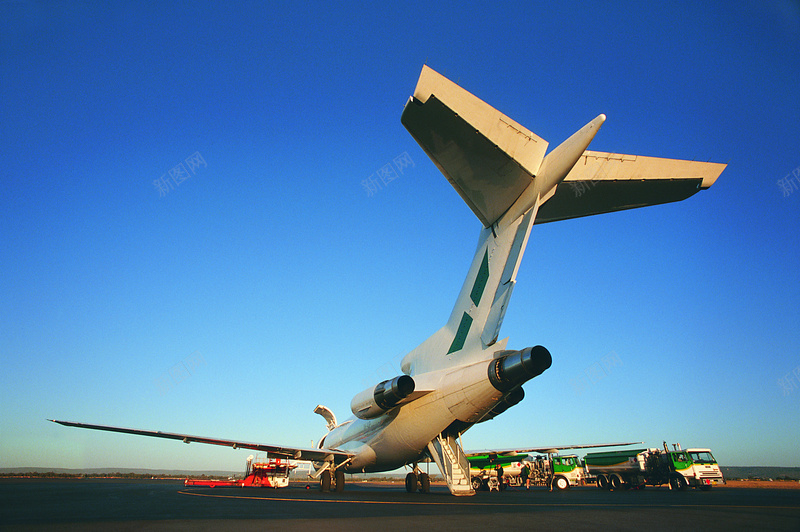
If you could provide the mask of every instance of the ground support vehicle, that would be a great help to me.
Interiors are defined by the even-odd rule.
[[[540,455],[532,459],[527,455],[518,455],[511,457],[513,461],[506,457],[502,461],[496,458],[491,460],[486,457],[478,456],[470,458],[472,487],[476,490],[502,490],[509,486],[516,487],[524,487],[528,485],[541,486],[549,486],[561,490],[584,483],[585,474],[580,460],[577,455]]]
[[[585,456],[585,469],[587,474],[595,476],[598,487],[602,489],[641,489],[648,485],[656,486],[669,485],[671,489],[683,490],[690,486],[709,491],[713,485],[725,481],[716,461],[709,449],[682,449],[677,445],[670,451],[665,444],[663,449],[637,449],[618,451],[590,453]]]
[[[551,455],[547,456],[538,456],[528,462],[530,484],[535,485],[545,485],[558,490],[568,489],[570,487],[583,484],[585,480],[585,473],[580,460],[577,455]]]
[[[289,460],[278,458],[267,458],[263,460],[255,461],[252,455],[248,459],[244,479],[217,480],[195,479],[185,479],[185,486],[228,487],[232,486],[243,487],[265,487],[280,488],[289,486],[289,475],[292,469],[296,468],[297,464],[290,464]]]

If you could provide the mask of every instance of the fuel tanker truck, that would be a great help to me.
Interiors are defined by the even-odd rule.
[[[713,485],[725,481],[716,461],[709,449],[694,448],[682,449],[676,444],[673,450],[669,450],[665,441],[663,449],[638,449],[604,452],[590,453],[585,456],[585,469],[588,475],[596,477],[597,486],[602,489],[640,489],[647,485],[658,486],[668,484],[671,489],[684,490],[689,486],[709,491]]]

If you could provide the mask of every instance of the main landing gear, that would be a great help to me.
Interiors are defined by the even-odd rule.
[[[421,493],[430,493],[430,478],[427,473],[421,472],[417,475],[418,468],[415,467],[414,471],[407,474],[405,480],[405,485],[407,493],[412,493],[418,490]]]
[[[330,470],[323,471],[320,478],[320,488],[321,492],[326,493],[331,492],[332,488],[335,492],[340,493],[344,491],[345,479],[345,473],[343,469],[336,469],[332,474]]]

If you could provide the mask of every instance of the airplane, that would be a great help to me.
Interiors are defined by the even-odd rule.
[[[553,362],[549,351],[541,345],[514,350],[508,348],[508,338],[498,339],[531,229],[538,224],[683,200],[712,185],[727,165],[592,151],[586,149],[607,117],[600,114],[547,154],[548,142],[426,65],[401,115],[401,122],[482,223],[477,249],[447,323],[402,359],[401,374],[358,393],[351,401],[352,417],[340,423],[331,410],[319,404],[314,411],[325,418],[328,431],[313,448],[290,447],[50,419],[61,425],[263,451],[270,456],[313,461],[322,491],[343,491],[346,473],[390,471],[410,465],[406,481],[407,491],[430,491],[430,477],[419,468],[419,463],[434,460],[453,495],[473,495],[468,459],[461,446],[461,435],[473,425],[492,419],[524,399],[523,384],[547,370]]]

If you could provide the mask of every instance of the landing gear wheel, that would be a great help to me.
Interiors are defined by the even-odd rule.
[[[326,493],[330,492],[331,486],[331,473],[328,469],[322,473],[320,480],[320,488],[321,492]]]
[[[345,473],[343,469],[337,469],[334,474],[335,484],[335,492],[340,493],[344,491],[345,483]]]
[[[414,493],[417,488],[417,475],[413,472],[411,472],[406,475],[405,482],[406,491],[409,493]]]
[[[475,476],[474,475],[471,479],[471,484],[473,489],[476,491],[480,490],[483,484],[482,478]]]
[[[553,484],[556,489],[560,491],[561,491],[565,490],[569,488],[569,482],[565,477],[561,476],[557,476],[554,480]]]
[[[430,476],[426,473],[421,473],[419,476],[419,489],[420,493],[430,493]]]
[[[670,478],[670,487],[674,490],[682,491],[686,489],[687,485],[686,481],[682,475],[676,475]]]

